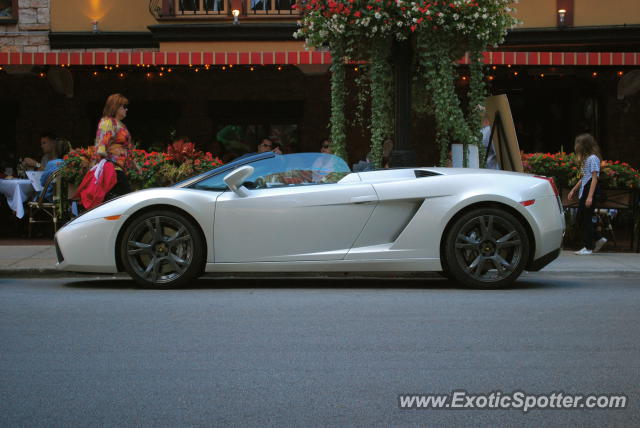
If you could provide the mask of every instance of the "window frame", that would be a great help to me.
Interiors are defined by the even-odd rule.
[[[0,25],[9,24],[14,24],[18,22],[18,0],[10,0],[11,7],[11,11],[12,15],[10,16],[0,16]]]

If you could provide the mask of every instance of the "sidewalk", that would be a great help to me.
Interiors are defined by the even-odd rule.
[[[640,274],[640,253],[609,253],[603,252],[588,256],[575,256],[572,251],[563,251],[560,257],[545,267],[542,271],[529,273],[529,275],[548,274],[586,274],[599,275]],[[55,250],[52,245],[0,245],[0,277],[14,276],[35,277],[52,276],[72,276],[77,274],[55,270],[56,261]]]

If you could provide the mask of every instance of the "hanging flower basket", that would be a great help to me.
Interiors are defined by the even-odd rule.
[[[488,46],[501,43],[508,29],[519,22],[511,15],[510,0],[460,0],[438,1],[368,0],[310,0],[302,3],[303,18],[294,36],[303,39],[308,47],[329,47],[334,57],[332,71],[332,106],[331,124],[334,153],[345,156],[344,137],[346,132],[343,118],[346,92],[342,58],[370,63],[372,120],[371,125],[373,162],[380,164],[382,139],[391,136],[387,124],[394,121],[386,118],[391,112],[392,101],[384,99],[393,95],[383,89],[393,72],[390,55],[392,42],[411,40],[415,45],[413,62],[415,83],[426,87],[436,118],[438,141],[441,147],[441,163],[445,163],[449,144],[453,141],[469,144],[479,144],[481,113],[478,106],[482,104],[486,95],[482,71],[481,52]],[[465,116],[455,89],[455,61],[467,50],[472,58],[467,112]]]

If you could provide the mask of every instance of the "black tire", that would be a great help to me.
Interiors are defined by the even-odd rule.
[[[191,220],[180,214],[169,210],[153,210],[138,215],[128,224],[122,236],[120,244],[120,253],[122,262],[126,270],[137,283],[145,288],[177,288],[187,284],[201,274],[206,255],[205,245],[198,229]]]
[[[506,287],[515,281],[522,272],[528,261],[530,250],[529,238],[524,227],[518,219],[511,214],[499,208],[486,207],[474,209],[455,220],[445,238],[445,256],[443,262],[446,271],[458,282],[469,287],[481,289],[494,289]]]

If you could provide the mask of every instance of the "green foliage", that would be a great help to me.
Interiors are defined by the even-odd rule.
[[[383,39],[376,39],[370,55],[371,104],[372,115],[371,116],[371,139],[370,156],[369,160],[377,167],[381,167],[382,159],[382,148],[384,140],[388,137],[392,129],[389,122],[392,122],[392,105],[390,100],[389,81],[392,74],[389,58],[391,50],[391,44],[389,40]]]
[[[346,82],[346,69],[341,57],[337,57],[332,64],[330,69],[332,73],[331,86],[331,144],[332,152],[337,156],[347,159],[346,142],[346,129],[345,106]]]

